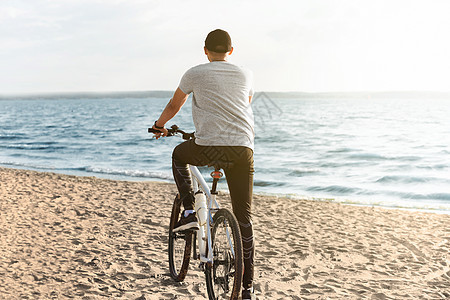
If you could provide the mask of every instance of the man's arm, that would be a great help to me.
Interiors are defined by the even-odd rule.
[[[186,101],[188,97],[188,94],[186,94],[179,88],[178,87],[172,98],[166,106],[161,115],[156,122],[156,126],[160,127],[164,127],[167,122],[175,116],[180,110]],[[152,127],[155,129],[159,130],[163,133],[163,137],[167,135],[167,130],[164,128],[163,129],[155,128],[155,126]],[[158,139],[160,135],[157,135]]]
[[[253,96],[249,96],[249,102],[251,105],[252,99]]]

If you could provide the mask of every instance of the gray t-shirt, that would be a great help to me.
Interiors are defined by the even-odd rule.
[[[192,109],[193,120],[196,130],[195,134],[196,140],[196,144],[204,146],[243,146],[254,149],[254,123],[253,112],[249,100],[249,96],[253,96],[253,79],[251,71],[228,62],[224,61],[214,61],[209,63],[198,65],[188,70],[183,76],[178,87],[186,94],[193,92]]]

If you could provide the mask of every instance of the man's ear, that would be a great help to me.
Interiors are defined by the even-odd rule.
[[[233,52],[234,48],[232,46],[231,49],[228,53],[228,55],[231,55]]]
[[[208,51],[205,45],[204,50],[205,55],[208,55]]]

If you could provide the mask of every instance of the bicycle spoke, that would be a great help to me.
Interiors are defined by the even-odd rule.
[[[233,257],[235,257],[234,247],[232,242],[228,227],[225,228],[228,242],[231,252]]]

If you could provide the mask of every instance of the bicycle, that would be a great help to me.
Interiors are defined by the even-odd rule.
[[[233,213],[229,209],[220,207],[216,199],[218,181],[223,175],[220,169],[230,168],[232,163],[224,161],[214,161],[208,166],[214,166],[214,171],[210,173],[213,180],[211,190],[200,172],[196,166],[189,165],[193,184],[193,189],[195,196],[195,210],[197,214],[199,229],[180,232],[173,232],[174,227],[180,217],[181,211],[181,200],[178,194],[173,203],[169,227],[169,267],[171,276],[175,281],[180,282],[184,280],[187,273],[191,256],[191,252],[193,248],[193,259],[201,261],[199,267],[204,271],[209,299],[237,299],[242,285],[243,269],[243,249],[239,224]],[[194,138],[194,133],[187,133],[181,130],[174,124],[168,131],[168,136],[182,134],[182,139],[187,140]],[[149,133],[158,133],[155,129],[149,128]]]

